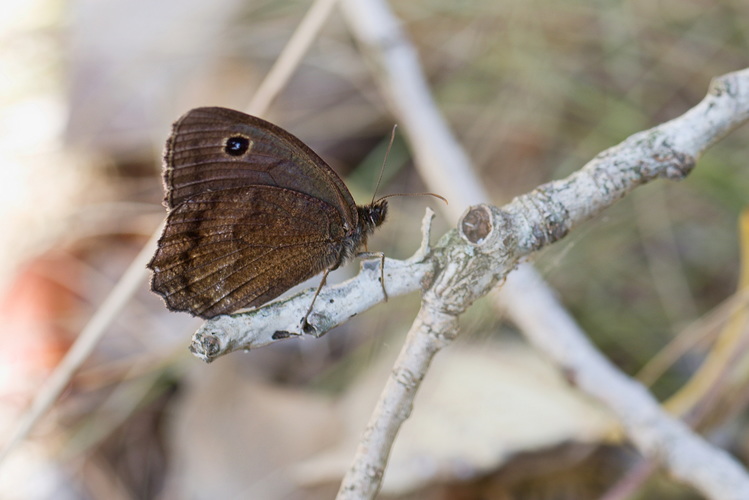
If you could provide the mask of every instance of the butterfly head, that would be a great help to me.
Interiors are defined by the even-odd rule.
[[[386,218],[388,206],[386,199],[380,199],[369,205],[357,206],[358,214],[366,233],[370,233],[384,222]]]

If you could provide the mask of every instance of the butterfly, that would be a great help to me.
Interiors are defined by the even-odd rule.
[[[277,297],[292,287],[320,273],[324,273],[318,293],[328,274],[366,245],[368,236],[385,221],[388,205],[384,198],[367,205],[356,205],[347,187],[330,166],[300,140],[285,130],[262,119],[226,108],[206,107],[191,110],[175,122],[164,153],[164,181],[167,218],[156,252],[147,267],[153,271],[151,289],[162,296],[169,310],[184,311],[206,319],[250,307],[257,307]]]

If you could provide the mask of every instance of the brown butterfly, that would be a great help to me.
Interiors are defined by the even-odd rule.
[[[320,272],[325,272],[321,286],[328,274],[365,245],[369,234],[385,220],[388,201],[381,199],[368,205],[357,206],[343,181],[319,156],[292,134],[262,119],[229,109],[210,107],[191,110],[175,123],[164,154],[165,205],[169,214],[155,254],[148,266],[153,271],[152,290],[163,297],[169,310],[182,311],[204,318],[230,313],[242,308],[260,306]]]

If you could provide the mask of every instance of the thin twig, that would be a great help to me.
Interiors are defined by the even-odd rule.
[[[316,0],[307,12],[284,48],[275,61],[271,69],[255,92],[247,108],[248,113],[260,116],[264,115],[272,102],[284,87],[319,33],[324,23],[330,15],[337,0]]]
[[[30,407],[20,420],[0,453],[0,464],[29,433],[38,421],[50,408],[58,398],[74,374],[91,353],[115,317],[141,285],[146,276],[145,267],[153,254],[160,232],[160,228],[149,240],[139,253],[91,319],[45,383],[36,394]]]

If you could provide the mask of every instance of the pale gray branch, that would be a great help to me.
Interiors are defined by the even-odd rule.
[[[643,387],[620,372],[590,345],[583,333],[530,266],[522,266],[508,276],[501,293],[495,295],[498,306],[507,312],[534,345],[572,375],[581,389],[598,398],[617,414],[632,441],[644,455],[657,459],[676,477],[712,498],[747,498],[749,494],[746,472],[727,454],[711,446],[679,422],[666,415],[656,401]],[[653,130],[634,136],[626,143],[611,149],[589,164],[578,176],[541,187],[538,192],[518,201],[508,213],[517,214],[518,208],[532,206],[531,214],[518,214],[519,222],[525,222],[528,229],[541,229],[535,234],[514,235],[522,252],[548,244],[563,236],[571,227],[596,213],[638,185],[658,176],[676,178],[686,175],[702,151],[747,119],[747,70],[716,79],[705,100],[680,118]],[[449,197],[452,209],[488,199],[472,173],[466,156],[445,125],[430,97],[413,48],[385,3],[379,0],[345,0],[342,6],[355,35],[375,65],[375,73],[414,150],[418,166],[431,189]],[[389,420],[396,420],[396,429],[401,421],[393,417],[407,414],[412,401],[398,398],[395,406],[386,406],[394,377],[386,388],[368,426],[353,465],[346,477],[339,493],[339,498],[371,498],[376,492],[392,441],[380,437],[394,435],[394,431],[374,432],[375,427],[391,428]],[[625,162],[624,168],[634,170],[634,177],[621,179],[597,160],[608,154]],[[549,203],[531,205],[546,195],[554,197]],[[414,325],[410,335],[420,335],[418,325]],[[414,362],[423,368],[429,363]]]
[[[483,205],[474,206],[463,215],[457,229],[447,234],[432,251],[421,249],[419,258],[405,262],[386,260],[386,282],[391,296],[416,289],[420,284],[431,283],[395,368],[362,439],[354,464],[345,478],[338,496],[342,498],[370,498],[376,494],[397,429],[409,414],[416,391],[434,354],[456,337],[458,316],[511,272],[521,258],[562,238],[569,230],[603,210],[640,185],[658,178],[681,179],[693,169],[696,158],[721,135],[738,126],[749,117],[749,69],[715,79],[705,100],[681,117],[632,137],[602,153],[569,178],[548,183],[500,208]],[[645,455],[661,460],[671,473],[712,498],[743,498],[749,491],[749,479],[743,469],[726,453],[709,445],[680,422],[667,416],[644,387],[620,373],[581,336],[566,333],[578,330],[573,324],[547,323],[549,316],[532,312],[544,309],[552,299],[550,293],[545,300],[534,304],[524,316],[537,318],[531,332],[545,332],[541,335],[529,335],[537,347],[547,353],[582,388],[602,400],[617,413],[631,439]],[[299,332],[311,291],[289,300],[239,315],[214,319],[200,330],[221,353],[265,344],[291,332]],[[331,287],[319,295],[320,307],[311,320],[319,334],[382,299],[375,260],[360,276],[338,287]],[[682,130],[689,130],[692,138],[685,142],[677,139]],[[701,126],[705,134],[693,133]],[[551,331],[558,337],[550,340]]]

